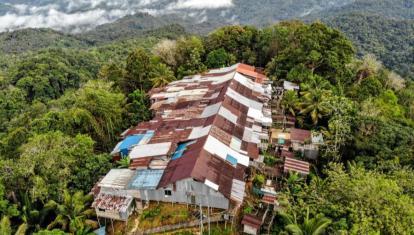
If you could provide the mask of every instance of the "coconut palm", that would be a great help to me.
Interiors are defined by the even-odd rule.
[[[317,89],[308,90],[308,91],[301,92],[302,98],[301,102],[299,103],[300,111],[299,113],[302,114],[306,115],[310,115],[311,118],[314,125],[318,123],[321,118],[330,113],[330,109],[326,101],[329,96],[331,95],[331,91],[317,88]]]
[[[307,208],[306,216],[305,217],[302,223],[299,223],[295,214],[293,216],[286,214],[282,212],[280,214],[287,224],[284,229],[290,234],[295,235],[318,235],[323,234],[326,228],[330,225],[332,221],[328,218],[324,216],[321,214],[316,215],[314,218],[309,218],[309,208]]]
[[[377,60],[377,58],[372,54],[369,54],[365,55],[357,68],[358,73],[357,76],[357,83],[360,84],[362,80],[374,74],[378,73],[378,72],[383,66],[381,62]]]
[[[325,78],[321,76],[317,75],[312,75],[309,80],[303,83],[301,83],[301,90],[306,91],[307,91],[315,89],[319,89],[330,90],[332,87],[331,83]]]
[[[171,82],[175,80],[174,73],[164,64],[160,63],[155,66],[153,70],[150,74],[151,80],[154,88],[155,87],[161,87],[165,86]]]
[[[295,172],[291,172],[288,177],[284,180],[288,190],[289,190],[291,194],[295,194],[300,191],[300,190],[302,186],[301,184],[304,182],[304,178],[299,175],[299,173]]]
[[[65,191],[63,195],[63,203],[59,204],[54,201],[50,201],[44,206],[46,207],[55,208],[57,216],[47,227],[48,230],[58,227],[65,231],[76,233],[81,230],[83,231],[89,228],[94,228],[98,227],[97,222],[91,219],[94,216],[95,212],[90,206],[91,202],[93,198],[91,195],[84,195],[82,191],[77,192],[72,195],[69,192]]]
[[[285,110],[285,113],[289,113],[294,116],[296,116],[296,112],[299,102],[298,96],[296,92],[294,91],[286,91],[283,96],[281,103],[282,108]]]

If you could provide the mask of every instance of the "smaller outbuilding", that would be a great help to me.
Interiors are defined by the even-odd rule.
[[[260,234],[260,229],[262,225],[262,220],[259,218],[255,216],[250,214],[245,214],[247,215],[244,215],[241,224],[242,222],[243,228],[243,233],[253,235]]]

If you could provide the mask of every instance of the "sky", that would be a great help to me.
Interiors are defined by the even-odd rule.
[[[146,12],[154,15],[161,14],[174,13],[182,11],[196,11],[208,9],[224,9],[233,7],[233,0],[0,0],[0,32],[9,31],[25,28],[51,28],[62,31],[69,31],[75,33],[91,29],[99,25],[112,22],[127,15],[133,14],[139,12]]]

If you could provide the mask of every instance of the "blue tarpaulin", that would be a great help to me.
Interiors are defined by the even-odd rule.
[[[178,145],[175,152],[174,153],[171,159],[174,160],[179,159],[183,154],[187,147],[188,146],[196,142],[197,141],[188,141],[190,142],[185,142]]]
[[[94,231],[95,234],[100,235],[106,235],[106,226],[105,226],[103,227],[102,227]]]
[[[119,147],[121,155],[122,156],[127,156],[129,152],[130,147],[139,143],[144,136],[145,135],[130,135],[132,136],[128,136],[124,139]]]

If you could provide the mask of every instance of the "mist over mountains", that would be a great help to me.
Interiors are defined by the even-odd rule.
[[[53,46],[60,47],[70,47],[87,46],[141,37],[148,35],[171,33],[175,34],[184,32],[199,34],[207,34],[218,27],[235,24],[253,25],[259,27],[271,25],[279,21],[296,19],[308,22],[320,20],[331,26],[339,29],[354,41],[360,55],[371,53],[376,55],[387,66],[410,78],[414,77],[414,2],[410,0],[254,0],[114,0],[0,0],[0,51],[8,53],[29,51]]]
[[[344,7],[354,4],[357,0],[277,0],[259,0],[255,1],[245,0],[214,0],[210,1],[200,0],[81,0],[4,0],[0,5],[0,32],[26,28],[51,28],[56,30],[77,33],[91,29],[99,25],[109,23],[128,15],[132,15],[139,12],[145,12],[155,16],[175,14],[184,19],[190,18],[195,23],[202,23],[211,20],[217,20],[225,24],[233,24],[238,23],[245,24],[264,25],[280,20],[295,18],[300,18],[316,14],[321,15],[325,12]]]

